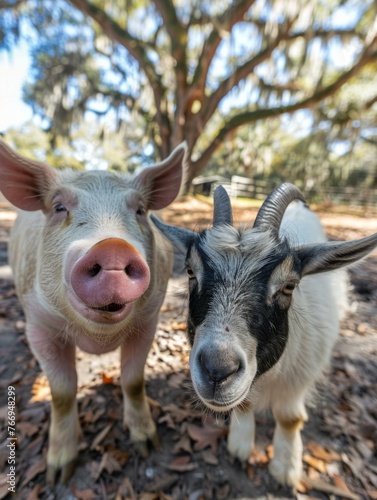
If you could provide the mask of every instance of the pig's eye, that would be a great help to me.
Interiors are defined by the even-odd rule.
[[[146,211],[144,207],[143,206],[139,206],[138,210],[137,208],[136,214],[140,216],[144,216],[146,215]]]
[[[54,205],[54,209],[55,213],[58,213],[67,212],[67,210],[63,204],[62,203],[58,203]]]

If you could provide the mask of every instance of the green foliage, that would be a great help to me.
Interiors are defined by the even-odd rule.
[[[372,84],[377,58],[377,37],[374,26],[377,6],[373,0],[358,2],[354,0],[268,0],[264,2],[241,0],[217,2],[188,0],[45,0],[4,0],[0,5],[0,47],[10,48],[20,34],[30,40],[32,71],[24,90],[24,97],[41,119],[48,136],[50,150],[57,150],[69,142],[74,147],[84,143],[75,136],[90,122],[87,144],[93,139],[106,164],[119,169],[166,156],[182,140],[187,140],[190,179],[207,169],[230,175],[233,171],[245,176],[290,176],[303,184],[315,176],[325,181],[342,183],[348,177],[344,173],[354,161],[362,162],[361,171],[373,171],[373,148],[376,89]],[[114,158],[106,159],[105,136],[115,141]],[[298,116],[304,117],[305,127],[293,130]],[[358,176],[373,184],[373,173]],[[293,115],[299,110],[307,109],[306,115]],[[293,117],[290,124],[286,117],[288,113]]]

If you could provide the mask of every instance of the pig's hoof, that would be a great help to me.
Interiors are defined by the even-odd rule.
[[[153,448],[158,449],[159,447],[159,439],[157,433],[156,425],[151,417],[141,418],[136,426],[135,421],[131,422],[124,421],[124,428],[128,428],[130,432],[131,441],[133,444],[135,449],[141,456],[146,457],[149,453],[148,446],[149,442]]]
[[[64,484],[67,483],[70,478],[73,474],[76,466],[77,459],[75,458],[65,465],[59,468],[52,465],[47,465],[47,483],[49,486],[53,486],[56,484],[58,476],[60,470],[60,483]]]
[[[157,432],[156,432],[152,435],[147,437],[147,438],[143,440],[137,439],[139,440],[132,440],[133,444],[134,447],[138,454],[144,458],[146,458],[149,454],[149,449],[150,449],[148,445],[151,444],[152,447],[157,450],[160,448],[160,441]]]

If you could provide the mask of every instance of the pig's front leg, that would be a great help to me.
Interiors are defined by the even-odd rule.
[[[75,365],[75,347],[64,343],[60,340],[51,338],[50,334],[31,327],[27,333],[31,349],[35,355],[50,384],[52,399],[49,433],[49,443],[47,457],[47,482],[53,485],[56,480],[57,472],[61,470],[60,482],[66,482],[74,471],[77,454],[77,442],[81,434],[81,430],[78,417],[76,398],[77,386],[77,375]]]
[[[146,397],[144,378],[144,368],[147,356],[154,336],[156,325],[156,320],[143,325],[144,327],[139,326],[136,331],[134,330],[131,338],[127,338],[121,347],[121,384],[123,396],[124,408],[124,417],[123,421],[124,427],[129,429],[132,442],[139,453],[143,456],[148,455],[148,441],[151,441],[152,445],[157,448],[159,443],[156,426],[152,418],[149,406]]]

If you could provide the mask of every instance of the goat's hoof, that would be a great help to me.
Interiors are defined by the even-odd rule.
[[[242,442],[237,442],[234,440],[229,440],[228,438],[227,448],[230,455],[232,457],[239,460],[241,464],[246,464],[249,458],[253,452],[253,446],[245,440]]]
[[[56,467],[52,465],[47,465],[47,472],[46,476],[47,484],[51,487],[55,486],[59,472],[60,470],[60,476],[59,483],[66,484],[73,474],[76,466],[77,459],[75,458],[63,466],[61,467]]]
[[[278,482],[280,484],[284,486],[288,486],[294,489],[296,488],[301,478],[302,472],[302,461],[300,460],[295,463],[284,463],[277,461],[279,460],[272,459],[269,466],[269,470],[271,474]]]

